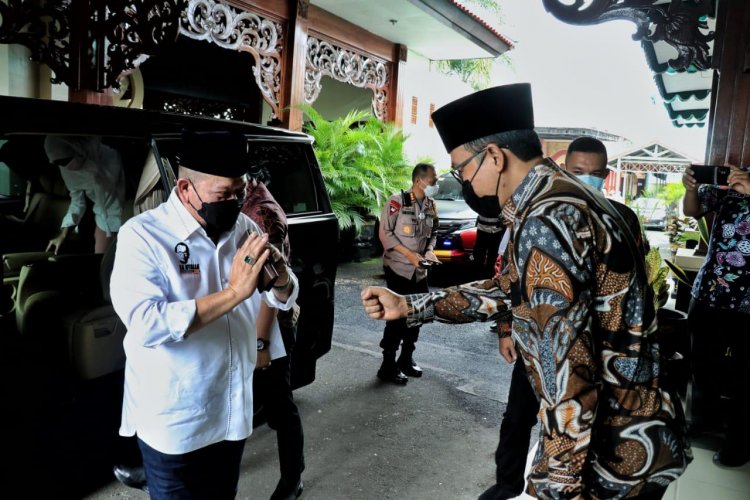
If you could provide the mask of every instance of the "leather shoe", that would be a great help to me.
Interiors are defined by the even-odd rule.
[[[296,481],[288,481],[281,477],[269,500],[294,500],[302,494],[304,487],[302,480],[300,478]]]
[[[414,359],[402,360],[400,358],[398,366],[401,372],[408,377],[413,377],[417,378],[422,376],[423,370],[412,360]]]
[[[747,448],[735,447],[726,447],[726,446],[713,455],[713,461],[715,465],[723,467],[741,467],[750,461],[750,452]]]
[[[384,366],[379,369],[377,373],[377,377],[383,381],[387,382],[391,382],[398,385],[404,385],[408,382],[408,378],[399,370],[397,366],[393,366],[389,367]]]
[[[500,484],[494,484],[482,493],[478,498],[478,500],[506,500],[515,498],[519,496],[522,491],[522,487],[517,493],[508,491],[505,487]]]
[[[145,470],[142,466],[136,467],[130,467],[122,465],[115,465],[113,468],[114,475],[119,482],[129,487],[142,490],[147,492],[148,490]]]

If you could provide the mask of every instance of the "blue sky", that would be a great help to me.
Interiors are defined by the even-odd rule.
[[[707,128],[677,128],[672,125],[657,89],[640,44],[631,39],[636,25],[625,21],[615,21],[593,26],[574,26],[563,23],[545,11],[541,0],[499,0],[503,10],[504,23],[497,28],[517,43],[509,54],[512,61],[512,68],[500,66],[493,72],[493,85],[525,81],[532,83],[536,126],[575,126],[596,128],[627,137],[637,146],[656,140],[699,161],[704,159]]]

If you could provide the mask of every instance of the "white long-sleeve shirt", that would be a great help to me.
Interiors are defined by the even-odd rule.
[[[241,214],[234,228],[215,245],[173,192],[168,201],[129,220],[120,230],[111,282],[111,296],[116,311],[128,329],[124,342],[126,357],[124,402],[120,434],[127,437],[136,434],[150,446],[163,453],[172,454],[186,453],[223,440],[241,440],[252,434],[252,381],[256,358],[256,321],[261,299],[274,308],[287,310],[294,304],[298,291],[297,277],[289,271],[295,287],[287,301],[282,303],[271,292],[255,293],[229,313],[185,337],[196,313],[196,298],[220,291],[228,286],[232,259],[247,229],[260,230],[249,218]],[[270,340],[271,358],[276,359],[285,355],[278,324],[274,322]]]

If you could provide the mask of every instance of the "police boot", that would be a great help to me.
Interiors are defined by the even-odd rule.
[[[421,377],[423,372],[413,359],[414,346],[411,347],[402,345],[401,354],[398,360],[397,365],[402,373],[409,377]]]
[[[395,352],[391,351],[383,351],[383,362],[377,373],[378,378],[384,381],[393,383],[399,385],[404,385],[408,382],[408,378],[400,371],[396,363],[395,356]]]

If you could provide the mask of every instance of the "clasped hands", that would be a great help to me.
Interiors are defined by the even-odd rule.
[[[290,278],[288,269],[284,257],[278,249],[268,243],[268,235],[251,232],[239,248],[233,259],[229,280],[229,287],[243,300],[251,296],[258,286],[259,275],[266,260],[270,257],[279,275],[277,282],[282,285],[289,282]]]

